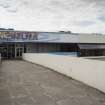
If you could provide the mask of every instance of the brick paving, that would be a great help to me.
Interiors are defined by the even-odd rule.
[[[49,69],[38,65],[23,61],[19,60],[5,60],[7,61],[3,61],[1,66],[0,69],[0,105],[105,105],[105,94],[104,94],[97,90],[87,86],[87,85],[84,84],[67,77],[56,72],[52,71]]]

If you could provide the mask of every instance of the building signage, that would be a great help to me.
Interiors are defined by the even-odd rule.
[[[21,40],[25,41],[23,40],[37,40],[38,38],[38,33],[34,32],[22,32],[8,31],[10,32],[6,31],[8,32],[0,32],[0,40],[3,41],[10,41]]]

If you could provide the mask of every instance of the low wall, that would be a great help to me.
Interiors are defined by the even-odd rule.
[[[23,54],[23,59],[27,61],[39,64],[50,68],[56,71],[71,77],[88,85],[98,89],[104,92],[105,92],[105,61],[92,60],[88,59],[74,57],[58,55],[45,54],[25,53],[27,54]]]

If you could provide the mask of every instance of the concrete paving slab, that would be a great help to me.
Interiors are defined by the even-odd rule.
[[[50,70],[50,69],[34,64],[27,62],[19,60],[7,60],[2,62],[2,65],[0,69],[0,105],[105,105],[105,94],[101,93],[101,92],[82,83],[74,80],[58,73]]]

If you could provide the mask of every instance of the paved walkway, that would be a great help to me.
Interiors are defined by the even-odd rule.
[[[43,67],[33,64],[27,62],[21,61],[16,60],[10,61],[7,60],[2,63],[0,70],[0,105],[105,105],[105,95],[98,91],[83,84],[69,78],[60,74]]]

